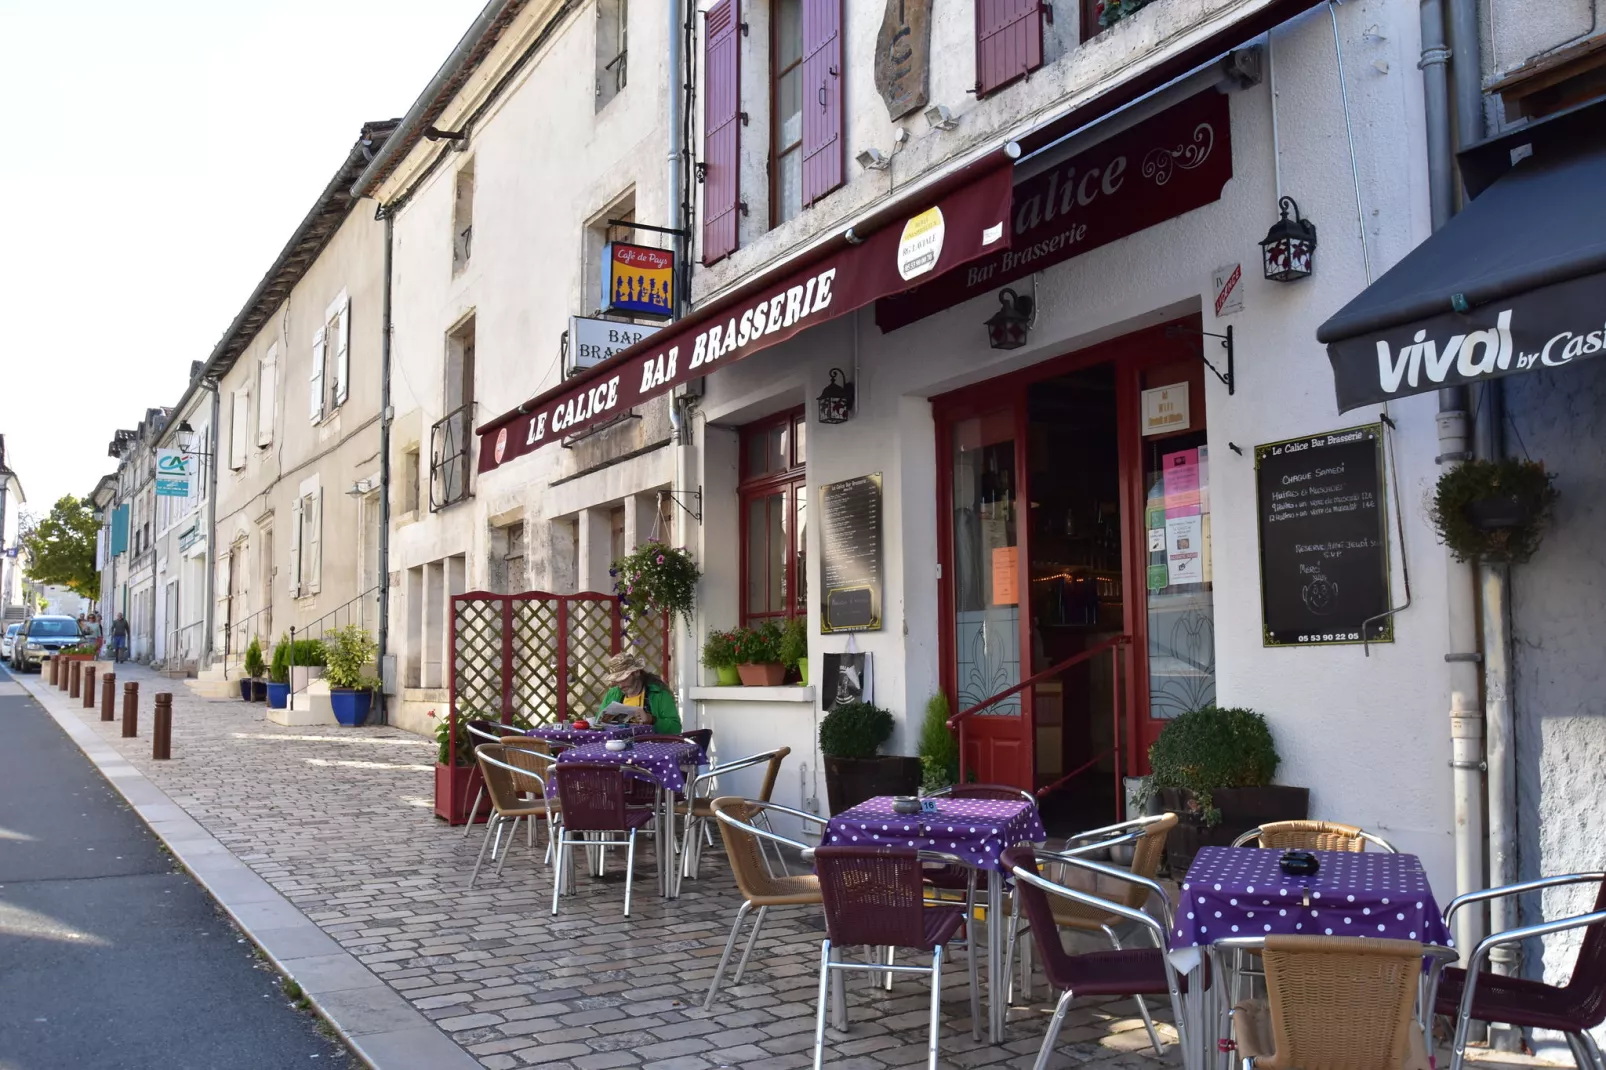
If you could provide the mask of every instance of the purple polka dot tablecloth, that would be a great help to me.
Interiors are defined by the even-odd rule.
[[[876,797],[831,818],[823,842],[828,845],[902,846],[953,854],[983,869],[1002,870],[1000,855],[1009,847],[1024,842],[1041,842],[1047,837],[1036,807],[1024,800],[938,799],[938,810],[905,815],[894,812],[892,797]]]
[[[608,750],[603,742],[575,746],[563,751],[556,759],[560,776],[563,764],[571,762],[597,762],[620,765],[632,765],[645,770],[661,788],[678,792],[683,791],[687,785],[683,767],[700,765],[707,761],[705,753],[695,743],[637,742],[629,749],[621,751]]]
[[[575,746],[615,739],[655,734],[657,730],[653,725],[637,725],[625,724],[586,729],[576,729],[563,725],[543,725],[527,730],[526,735],[545,740]]]
[[[1452,943],[1418,857],[1404,854],[1314,851],[1321,867],[1313,877],[1286,876],[1278,865],[1283,852],[1274,849],[1201,847],[1180,888],[1175,925],[1168,944],[1173,953],[1210,944],[1218,939],[1272,934],[1349,936],[1417,940],[1427,945]]]

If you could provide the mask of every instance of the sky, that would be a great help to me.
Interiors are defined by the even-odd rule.
[[[147,407],[174,406],[187,386],[191,361],[204,361],[342,161],[365,121],[402,117],[484,5],[482,0],[30,0],[0,0],[0,99],[8,102],[9,128],[0,138],[0,432],[32,513],[42,514],[63,494],[86,495],[116,464],[106,451],[116,429],[136,427]]]

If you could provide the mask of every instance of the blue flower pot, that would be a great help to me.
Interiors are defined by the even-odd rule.
[[[363,725],[368,717],[373,697],[373,692],[364,690],[340,689],[331,689],[331,702],[333,711],[338,723],[344,726],[353,727]]]
[[[289,683],[278,683],[270,681],[267,685],[267,700],[269,708],[276,709],[282,709],[287,708],[290,688]]]

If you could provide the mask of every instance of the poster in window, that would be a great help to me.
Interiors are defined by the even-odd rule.
[[[1264,639],[1266,646],[1295,646],[1394,641],[1390,596],[1382,424],[1373,424],[1255,447]]]
[[[882,624],[882,474],[876,473],[821,486],[821,633],[880,630]]]
[[[822,709],[829,710],[851,702],[873,702],[873,682],[871,672],[871,654],[859,652],[827,653],[823,656]]]

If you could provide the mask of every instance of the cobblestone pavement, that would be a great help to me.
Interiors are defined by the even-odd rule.
[[[142,739],[123,740],[117,723],[90,722],[97,731],[231,851],[490,1070],[539,1065],[587,1070],[640,1066],[666,1070],[736,1067],[782,1070],[811,1062],[820,922],[817,910],[772,911],[742,986],[726,989],[709,1013],[699,1007],[740,901],[719,849],[704,851],[700,880],[686,882],[679,900],[667,903],[656,896],[652,851],[640,851],[632,918],[622,917],[622,857],[600,883],[583,876],[555,919],[550,915],[551,871],[519,838],[499,879],[484,872],[474,891],[466,889],[480,835],[448,828],[432,814],[433,745],[394,728],[283,728],[266,721],[262,705],[196,698],[182,684],[124,664],[118,681],[140,680]],[[929,995],[923,979],[901,980],[890,994],[854,977],[849,984],[849,1029],[828,1032],[828,1063],[840,1070],[875,1070],[923,1063]],[[1066,1023],[1054,1067],[1096,1062],[1110,1070],[1155,1070],[1178,1062],[1174,1049],[1156,1059],[1131,1000],[1076,1006]],[[945,985],[942,1054],[949,1067],[1030,1067],[1051,1008],[1041,982],[1034,991],[1040,1002],[1014,1011],[1002,1047],[972,1041],[962,952]],[[172,760],[150,760],[149,696],[161,689],[174,693]]]

